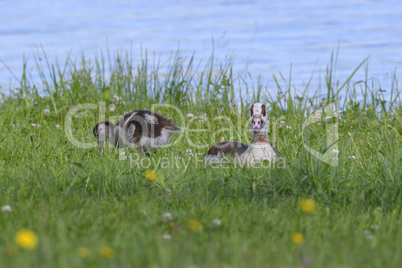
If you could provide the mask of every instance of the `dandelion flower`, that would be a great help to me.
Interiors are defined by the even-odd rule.
[[[298,202],[299,209],[303,211],[304,212],[309,213],[313,213],[317,210],[317,206],[318,208],[317,202],[312,199],[311,199],[303,198],[305,199],[300,199]]]
[[[298,245],[303,244],[305,241],[305,236],[302,234],[298,232],[294,232],[291,234],[291,238],[292,242]]]
[[[146,170],[144,173],[145,178],[151,181],[157,181],[158,177],[158,174],[155,172],[151,170]]]
[[[79,249],[78,247],[77,253],[81,258],[85,258],[89,256],[90,254],[90,250],[88,248],[84,247],[80,247]]]
[[[111,259],[112,258],[115,256],[115,251],[112,249],[106,246],[103,246],[99,248],[99,252],[101,256]]]
[[[218,219],[214,219],[213,221],[213,225],[216,226],[220,226],[221,225],[221,221]]]
[[[168,212],[163,214],[163,218],[168,221],[171,220],[173,219],[171,218],[173,218],[171,213]]]
[[[12,209],[10,205],[6,205],[4,206],[0,209],[4,212],[8,212],[8,213],[12,212]]]
[[[18,246],[24,249],[28,250],[32,250],[36,248],[38,244],[38,240],[37,235],[33,232],[29,230],[25,229],[18,231],[15,236],[15,241]]]
[[[44,111],[44,115],[48,115],[50,112],[50,110],[48,109],[44,109],[43,113]]]
[[[203,225],[199,222],[196,220],[190,220],[187,222],[187,226],[190,231],[195,232],[199,232],[203,230]]]

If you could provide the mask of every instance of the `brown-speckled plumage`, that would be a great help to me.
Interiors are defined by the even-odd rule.
[[[165,139],[167,144],[170,140],[170,137],[164,137],[164,135],[173,135],[173,133],[180,132],[181,129],[174,121],[156,113],[148,110],[137,110],[128,112],[121,116],[116,125],[109,121],[102,121],[96,124],[93,130],[93,134],[98,140],[99,145],[102,149],[103,141],[100,141],[100,127],[105,127],[101,130],[107,132],[102,134],[108,140],[115,146],[120,148],[128,146],[140,149],[141,151],[143,148],[144,138],[149,140]],[[121,132],[125,132],[124,136]]]
[[[229,154],[233,159],[236,155],[240,155],[246,151],[248,147],[242,143],[238,142],[228,141],[226,142],[222,142],[214,145],[208,150],[207,155],[215,155],[219,152],[223,153],[224,154]]]

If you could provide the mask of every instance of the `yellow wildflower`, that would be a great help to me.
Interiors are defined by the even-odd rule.
[[[304,243],[305,241],[305,236],[302,234],[298,232],[294,232],[291,234],[291,238],[292,242],[299,245]]]
[[[158,178],[158,174],[155,172],[151,170],[146,170],[144,173],[145,178],[151,181],[156,181]]]
[[[299,209],[306,213],[313,213],[317,210],[318,206],[317,202],[312,199],[303,198],[305,199],[300,199],[298,203]]]
[[[79,249],[78,247],[77,253],[81,258],[85,258],[89,256],[90,254],[90,250],[88,248],[84,247],[80,247]]]
[[[36,248],[38,244],[38,239],[35,233],[29,230],[25,229],[18,231],[15,236],[15,241],[18,246],[24,249],[28,250],[32,250]]]
[[[196,220],[189,220],[187,224],[188,229],[193,232],[199,232],[203,230],[203,225],[199,222]]]
[[[114,257],[115,255],[115,251],[112,249],[106,246],[103,246],[99,248],[99,252],[102,256],[110,259]]]

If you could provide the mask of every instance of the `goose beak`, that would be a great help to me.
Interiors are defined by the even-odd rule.
[[[262,122],[261,118],[253,118],[252,121],[252,129],[255,130],[260,130],[261,128]]]

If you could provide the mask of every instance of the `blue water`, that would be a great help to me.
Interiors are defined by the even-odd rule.
[[[269,1],[263,0],[231,1],[227,0],[201,1],[180,0],[164,1],[108,1],[72,0],[68,1],[40,0],[36,1],[2,0],[0,11],[0,58],[17,77],[21,76],[22,70],[23,54],[29,59],[28,70],[35,76],[33,52],[43,46],[51,63],[66,61],[68,51],[77,56],[83,50],[87,56],[95,55],[100,51],[121,49],[134,51],[134,60],[140,59],[140,48],[147,49],[150,55],[155,54],[166,58],[179,48],[189,55],[195,52],[196,58],[205,62],[214,50],[217,57],[222,59],[226,56],[234,56],[235,71],[240,72],[245,65],[254,78],[261,73],[270,90],[277,90],[271,77],[281,72],[287,77],[292,64],[292,80],[295,86],[299,88],[306,84],[314,69],[316,73],[313,82],[314,87],[318,87],[320,71],[322,79],[332,51],[340,47],[337,68],[337,78],[341,80],[351,73],[366,57],[370,56],[369,77],[375,77],[385,87],[390,84],[392,73],[396,68],[398,77],[402,77],[399,70],[402,62],[402,0],[371,1],[367,0],[307,0]],[[16,85],[16,80],[6,67],[0,62],[0,90],[8,89],[10,85]],[[355,82],[365,77],[363,69],[356,74]]]

